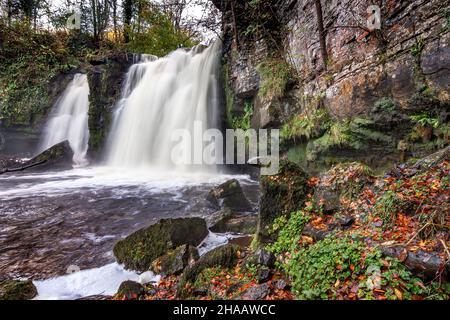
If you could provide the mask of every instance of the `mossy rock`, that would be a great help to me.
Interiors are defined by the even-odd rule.
[[[141,296],[144,292],[144,287],[139,283],[132,281],[124,281],[120,286],[118,290],[117,295],[121,297],[125,297],[127,299],[136,299]]]
[[[73,159],[74,154],[72,150],[68,141],[64,141],[57,144],[48,149],[32,159],[25,163],[25,167],[27,165],[35,164],[43,162],[44,163],[36,168],[43,169],[60,169],[58,170],[72,169]]]
[[[271,243],[276,239],[277,235],[269,232],[275,219],[280,216],[286,216],[287,219],[292,212],[300,210],[302,208],[307,196],[311,190],[308,184],[308,177],[301,167],[294,163],[283,159],[280,163],[280,170],[278,175],[272,176],[265,176],[261,178],[261,189],[260,212],[258,218],[257,240],[260,244]]]
[[[37,290],[31,280],[22,281],[16,280],[5,280],[0,282],[0,300],[29,300],[33,298],[37,295]]]
[[[113,252],[119,263],[124,264],[126,268],[143,272],[149,270],[153,261],[167,253],[169,251],[186,244],[196,247],[207,237],[208,231],[205,220],[200,218],[187,218],[185,219],[176,219],[162,220],[158,223],[146,228],[140,230],[120,241],[115,246]]]
[[[211,227],[210,230],[215,233],[226,233],[251,234],[255,234],[256,230],[257,222],[257,216],[253,214],[235,214],[228,208],[224,208],[220,213],[216,213],[219,218]]]
[[[188,265],[192,264],[199,259],[199,254],[197,248],[189,245],[184,245],[172,250],[163,256],[155,260],[152,264],[151,269],[155,274],[159,274],[163,276],[176,275],[181,274]]]
[[[186,268],[181,279],[180,280],[178,288],[178,296],[183,297],[185,294],[185,288],[186,284],[195,282],[196,279],[200,273],[204,270],[208,268],[220,267],[225,269],[232,268],[237,265],[238,259],[238,254],[240,247],[236,245],[229,244],[224,246],[219,247],[207,253],[203,256],[194,264]]]
[[[323,212],[327,214],[331,214],[339,210],[341,204],[341,200],[351,201],[356,199],[364,189],[367,186],[371,185],[374,181],[374,173],[369,167],[360,163],[354,162],[352,163],[347,163],[339,164],[333,167],[327,172],[321,176],[321,181],[315,191],[313,198],[314,202],[317,206],[322,208]]]
[[[233,179],[224,183],[219,186],[212,189],[207,196],[207,200],[211,202],[217,209],[222,208],[228,208],[235,212],[244,212],[251,211],[252,207],[245,195],[242,189],[238,180]]]

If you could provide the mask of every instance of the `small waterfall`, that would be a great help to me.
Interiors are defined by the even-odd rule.
[[[143,56],[129,70],[122,93],[122,98],[117,107],[108,143],[107,164],[111,166],[128,168],[145,167],[156,167],[186,169],[186,166],[175,165],[172,161],[172,151],[175,144],[172,140],[172,133],[177,130],[186,130],[193,133],[194,129],[194,123],[201,123],[203,130],[218,127],[218,66],[221,44],[218,42],[210,47],[198,46],[191,50],[179,49],[165,57],[159,59],[149,56]],[[202,150],[192,149],[193,157]]]
[[[75,165],[81,166],[87,164],[86,156],[88,148],[89,135],[88,122],[89,100],[89,87],[87,75],[83,74],[75,74],[74,78],[67,87],[53,108],[52,112],[44,130],[44,134],[41,141],[39,149],[41,152],[63,141],[68,140],[74,153],[73,161]]]

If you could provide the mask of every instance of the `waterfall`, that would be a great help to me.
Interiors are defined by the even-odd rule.
[[[195,125],[202,123],[202,130],[213,128],[217,128],[219,115],[218,92],[218,66],[221,44],[217,42],[210,47],[198,46],[190,50],[180,49],[173,52],[167,56],[159,59],[149,56],[144,56],[129,69],[122,92],[122,97],[116,109],[111,132],[109,137],[106,160],[108,165],[116,167],[134,168],[141,167],[159,167],[181,170],[188,168],[173,163],[172,151],[175,144],[172,140],[172,133],[177,130],[185,130],[193,134]],[[194,156],[202,150],[196,147],[192,152]]]
[[[86,74],[75,74],[74,78],[69,84],[54,106],[49,119],[44,129],[44,133],[38,150],[41,152],[63,141],[68,140],[74,153],[73,162],[78,166],[87,164],[86,155],[88,148],[89,135],[88,122],[89,100],[89,86]]]

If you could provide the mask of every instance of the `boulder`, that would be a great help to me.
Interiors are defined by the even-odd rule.
[[[266,283],[260,285],[252,287],[247,290],[243,293],[239,299],[242,300],[251,300],[251,301],[264,299],[270,292],[270,288],[268,284]]]
[[[16,172],[33,169],[36,170],[46,170],[50,169],[55,170],[67,170],[72,169],[73,157],[73,152],[68,141],[64,141],[52,147],[30,160],[24,162],[18,161],[14,161],[10,160],[9,162],[4,161],[0,161],[0,174],[11,172]]]
[[[43,162],[43,164],[39,165],[39,169],[54,169],[61,170],[72,169],[73,159],[74,154],[72,150],[68,141],[64,141],[57,144],[48,149],[27,162],[25,165],[30,164],[35,164]]]
[[[216,248],[202,256],[195,264],[189,266],[185,269],[182,277],[179,282],[177,295],[183,297],[185,285],[190,282],[194,282],[199,274],[204,270],[208,268],[220,267],[223,268],[231,268],[237,265],[238,259],[238,255],[240,247],[235,245],[228,244],[223,246]]]
[[[194,263],[199,259],[199,254],[197,248],[189,245],[184,245],[172,250],[171,249],[168,253],[154,261],[151,266],[151,270],[156,274],[159,274],[163,276],[176,275],[181,274],[185,267]]]
[[[124,297],[129,300],[134,299],[136,299],[141,296],[144,292],[144,287],[139,283],[132,281],[124,281],[120,286],[118,290],[117,295],[121,297]]]
[[[258,249],[246,258],[244,265],[250,265],[263,266],[268,268],[271,269],[275,268],[276,256],[275,258],[274,254],[264,249],[259,248],[261,249]]]
[[[265,176],[261,178],[261,191],[260,210],[258,218],[257,235],[258,244],[265,244],[273,242],[277,238],[277,234],[270,232],[273,223],[276,218],[282,216],[289,218],[291,213],[301,209],[311,189],[308,183],[308,176],[298,165],[283,159],[280,163],[280,170],[278,175],[272,176]]]
[[[210,230],[215,233],[229,233],[248,234],[253,234],[256,232],[257,220],[257,215],[251,214],[234,214],[229,208],[225,208],[222,210],[222,217],[211,226]]]
[[[370,168],[363,164],[354,162],[355,163],[350,163],[338,164],[321,176],[320,182],[315,191],[313,198],[313,200],[317,206],[321,207],[324,214],[332,214],[338,211],[341,207],[341,202],[346,203],[357,198],[367,185],[371,185],[374,181],[374,175]]]
[[[37,290],[31,280],[22,281],[20,280],[2,280],[0,283],[0,300],[29,300],[33,298],[37,295]]]
[[[252,207],[250,203],[247,198],[246,198],[238,180],[234,179],[226,182],[219,186],[212,189],[208,194],[207,199],[215,208],[219,209],[224,208],[228,208],[235,213],[246,212],[251,211]]]
[[[196,247],[207,237],[208,231],[205,220],[200,218],[187,218],[183,219],[175,219],[163,220],[147,228],[142,229],[119,241],[114,247],[113,252],[119,263],[124,264],[127,269],[131,269],[143,272],[149,270],[153,261],[167,253],[169,251],[183,245],[190,245]]]
[[[264,266],[260,266],[257,268],[257,272],[256,276],[258,284],[261,284],[266,282],[269,281],[272,275],[272,273],[270,269],[268,267]]]

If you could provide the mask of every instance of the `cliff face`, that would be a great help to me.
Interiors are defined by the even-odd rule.
[[[239,117],[244,110],[243,106],[250,103],[254,106],[252,123],[254,127],[275,127],[284,128],[281,133],[286,150],[293,157],[307,165],[320,159],[328,163],[348,157],[359,157],[370,164],[375,164],[375,158],[383,157],[393,161],[425,152],[448,143],[448,116],[450,97],[450,6],[441,0],[379,1],[381,29],[370,30],[366,23],[372,12],[367,10],[373,1],[346,0],[342,1],[329,0],[321,1],[327,58],[324,62],[321,45],[316,1],[302,0],[265,1],[264,7],[257,1],[213,0],[223,13],[224,54],[229,114]],[[282,84],[283,92],[277,95],[262,94],[275,79],[280,85],[280,67],[274,67],[274,63],[289,65],[289,75]],[[369,159],[367,150],[381,152]],[[271,20],[254,18],[271,15]],[[254,26],[261,21],[262,27]]]

